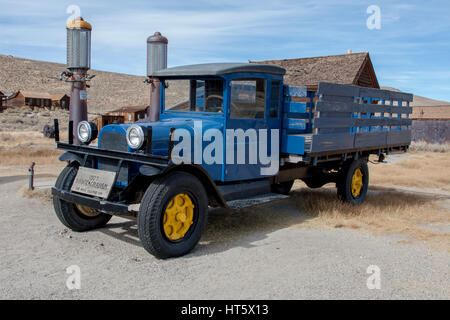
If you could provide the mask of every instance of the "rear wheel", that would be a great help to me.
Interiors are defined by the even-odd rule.
[[[139,237],[145,249],[157,258],[167,258],[181,256],[191,251],[196,245],[200,239],[207,219],[208,201],[206,192],[202,184],[197,178],[190,174],[182,172],[174,172],[160,178],[151,183],[143,197],[140,208],[138,218],[138,229]]]
[[[338,196],[342,201],[357,205],[363,202],[367,194],[369,182],[369,172],[367,163],[367,159],[360,159],[352,161],[349,165],[344,167],[342,171],[339,179],[337,183],[336,182]]]
[[[95,209],[67,202],[54,195],[53,201],[55,212],[60,221],[67,227],[74,231],[80,232],[102,227],[111,219],[111,215],[107,214]],[[71,188],[78,171],[78,165],[74,164],[70,164],[65,168],[63,169],[56,182],[55,187],[62,190],[69,191]]]

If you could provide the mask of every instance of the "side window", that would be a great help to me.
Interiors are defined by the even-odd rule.
[[[271,96],[270,115],[271,118],[278,118],[279,113],[280,101],[280,81],[276,80],[272,80]]]
[[[230,118],[248,118],[253,119],[264,118],[265,108],[266,86],[266,79],[239,79],[231,81],[231,91],[230,114]]]

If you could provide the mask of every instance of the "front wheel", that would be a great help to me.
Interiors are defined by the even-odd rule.
[[[57,216],[62,223],[64,225],[74,231],[79,232],[86,231],[104,226],[110,220],[112,216],[110,215],[88,207],[70,203],[55,196],[53,198],[54,209]],[[69,164],[60,174],[55,184],[55,187],[62,190],[69,191],[71,188],[78,171],[78,165],[74,164]]]
[[[137,224],[139,237],[145,249],[154,256],[161,259],[185,255],[193,249],[200,239],[207,219],[208,201],[206,192],[201,182],[194,176],[188,173],[180,172],[175,172],[157,179],[151,183],[144,195],[139,211]]]
[[[367,194],[369,183],[369,171],[367,163],[367,159],[363,158],[363,159],[354,160],[348,165],[343,168],[337,183],[336,182],[338,196],[342,201],[350,203],[356,205],[361,204],[364,200]]]

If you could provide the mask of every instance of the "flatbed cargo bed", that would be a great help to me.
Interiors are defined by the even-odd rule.
[[[409,104],[413,99],[413,94],[348,85],[343,85],[321,82],[317,92],[309,91],[302,87],[291,87],[285,86],[284,94],[285,98],[283,126],[282,152],[289,158],[301,157],[302,161],[307,162],[316,161],[320,158],[326,158],[333,155],[343,155],[363,151],[376,154],[387,153],[393,150],[400,151],[406,151],[411,142],[411,129],[412,121],[408,116],[413,112]],[[301,98],[305,102],[297,102]]]

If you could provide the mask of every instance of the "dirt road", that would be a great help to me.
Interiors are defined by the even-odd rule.
[[[426,245],[400,243],[398,236],[374,236],[367,233],[341,228],[312,229],[300,226],[304,218],[291,199],[239,211],[211,210],[206,232],[199,245],[191,254],[178,259],[158,260],[147,253],[139,243],[135,222],[114,217],[106,228],[86,233],[74,233],[65,229],[55,216],[50,202],[26,198],[17,190],[26,184],[26,180],[9,179],[0,183],[0,299],[92,299],[96,298],[129,299],[302,299],[335,298],[340,299],[365,298],[374,299],[425,298],[449,299],[449,255],[444,252],[429,249]],[[68,290],[66,267],[78,265],[81,271],[81,290]],[[367,269],[371,264],[380,268],[381,289],[369,290],[366,283],[369,276]],[[46,178],[39,178],[38,184],[52,183]],[[267,212],[271,212],[267,219],[260,219]]]

